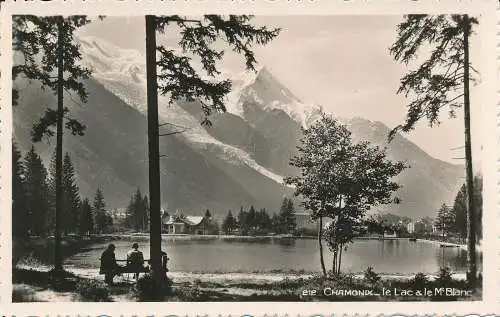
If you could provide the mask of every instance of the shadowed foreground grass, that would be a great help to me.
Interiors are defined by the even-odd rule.
[[[37,297],[37,293],[26,286],[32,286],[57,292],[72,292],[71,300],[92,302],[109,301],[188,301],[192,302],[207,301],[468,301],[481,300],[482,294],[482,283],[481,278],[476,289],[466,294],[453,294],[439,293],[440,289],[463,291],[469,289],[466,281],[452,279],[450,271],[446,269],[442,269],[437,279],[431,280],[425,275],[420,273],[410,279],[390,278],[382,278],[369,267],[362,278],[358,278],[353,275],[348,274],[324,276],[318,274],[307,278],[298,277],[294,278],[285,278],[277,282],[261,281],[239,281],[221,283],[196,280],[169,285],[165,295],[154,294],[143,290],[150,288],[150,279],[146,277],[139,283],[118,283],[111,287],[105,285],[102,281],[81,277],[68,273],[61,277],[56,278],[49,272],[42,272],[31,270],[13,269],[13,281],[14,287],[12,297],[14,302],[20,302],[41,301]]]

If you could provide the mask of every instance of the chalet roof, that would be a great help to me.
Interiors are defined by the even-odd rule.
[[[165,224],[185,223],[185,224],[193,226],[200,224],[203,221],[204,217],[200,216],[191,216],[179,217],[169,216],[164,223]]]
[[[204,217],[200,216],[186,216],[185,218],[186,222],[190,222],[191,225],[197,225],[202,222],[202,221]]]

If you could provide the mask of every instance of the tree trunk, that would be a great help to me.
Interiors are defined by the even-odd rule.
[[[63,154],[63,120],[64,112],[63,95],[64,91],[63,89],[64,45],[64,38],[63,31],[64,23],[63,16],[59,18],[58,25],[57,70],[57,105],[56,134],[56,160],[55,183],[56,191],[55,195],[56,203],[55,213],[54,254],[54,268],[55,272],[63,272],[63,265],[61,239],[61,221],[63,204],[62,195]]]
[[[325,277],[327,275],[324,260],[323,251],[322,238],[323,222],[323,218],[321,215],[319,218],[318,243],[319,243],[320,257],[320,259],[322,270]]]
[[[332,273],[335,274],[336,274],[337,259],[338,253],[338,249],[335,249],[333,253],[332,266]]]
[[[341,261],[342,257],[343,246],[341,244],[340,247],[339,254],[338,263],[337,274],[340,274]]]
[[[470,103],[469,80],[469,19],[467,14],[464,18],[464,97],[465,148],[466,174],[467,219],[468,259],[468,278],[469,284],[473,287],[475,286],[477,270],[476,265],[476,254],[475,249],[476,239],[475,212],[473,196],[473,176],[472,161],[471,144],[470,121]]]
[[[150,262],[153,280],[159,281],[165,276],[165,272],[162,272],[162,263],[161,259],[162,255],[161,246],[161,214],[160,207],[161,203],[160,184],[159,151],[158,120],[158,101],[157,78],[156,51],[156,23],[155,16],[147,15],[145,19],[146,25],[146,59],[147,93],[148,139],[149,169],[149,188],[150,210]]]

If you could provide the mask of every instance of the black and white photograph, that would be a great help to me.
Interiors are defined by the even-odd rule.
[[[175,15],[110,16],[104,15],[12,15],[12,275],[12,302],[364,302],[483,301],[483,225],[484,107],[481,30],[483,17],[475,14],[323,15]]]

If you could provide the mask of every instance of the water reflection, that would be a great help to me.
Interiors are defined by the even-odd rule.
[[[314,239],[279,239],[273,238],[257,239],[253,241],[213,239],[208,239],[197,241],[183,239],[173,240],[163,239],[161,248],[168,253],[170,260],[168,268],[172,271],[229,272],[245,272],[281,270],[291,270],[320,271],[318,242]],[[437,245],[424,242],[411,242],[407,240],[357,240],[342,254],[342,270],[353,272],[362,272],[369,266],[373,267],[376,272],[391,273],[414,273],[418,272],[433,273],[438,271],[440,267],[446,266],[457,272],[465,272],[467,265],[467,252],[458,248],[441,248]],[[94,245],[87,250],[66,260],[67,264],[82,267],[99,267],[99,259],[102,252],[106,247],[106,243]],[[132,241],[113,241],[117,248],[115,252],[117,259],[125,259],[127,250],[130,250]],[[325,244],[324,248],[325,262],[329,266],[332,262],[332,254]],[[147,241],[140,241],[139,247],[149,259],[149,245]],[[481,269],[481,263],[477,266]]]
[[[441,247],[436,250],[436,262],[439,268],[443,268],[447,267],[451,269],[452,271],[456,271],[464,268],[464,263],[467,264],[467,251],[459,248],[445,247]],[[478,253],[477,255],[478,269],[481,270],[482,268],[482,254]]]

